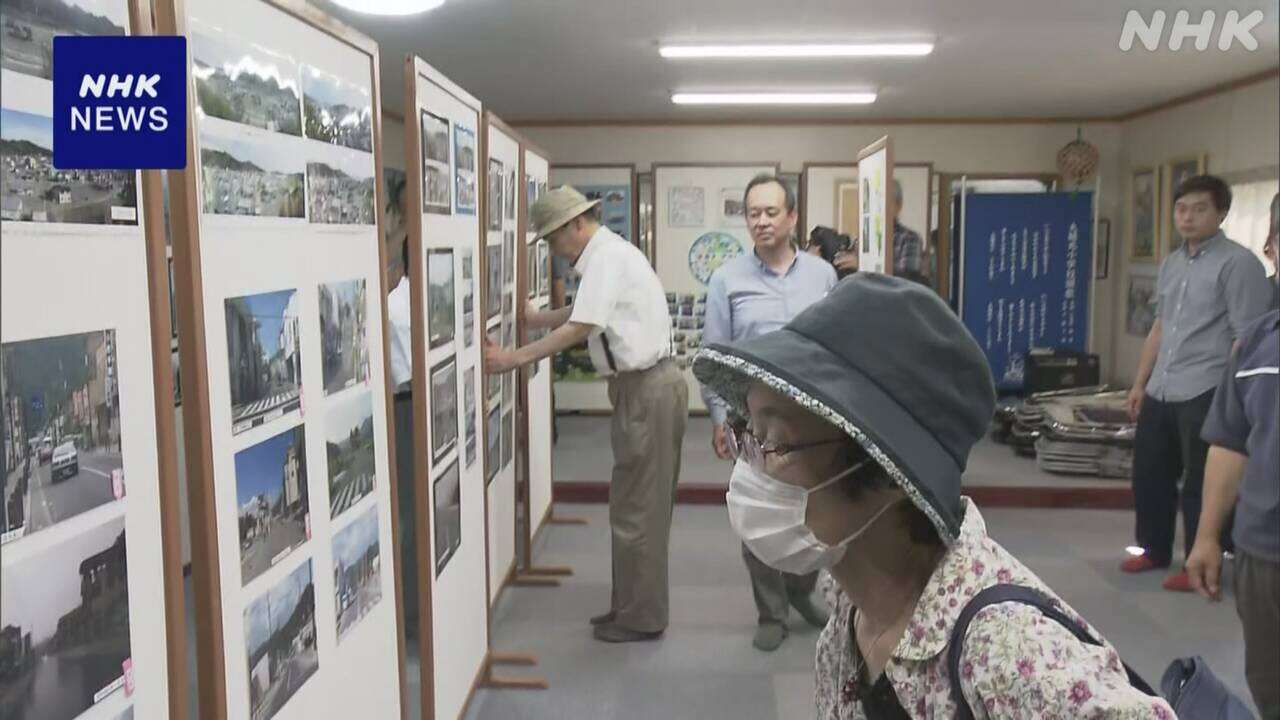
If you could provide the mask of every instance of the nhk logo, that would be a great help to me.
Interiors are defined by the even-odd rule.
[[[54,88],[54,166],[60,169],[101,169],[184,168],[186,163],[187,62],[185,37],[58,36],[54,38],[53,84]]]
[[[1266,18],[1262,10],[1255,10],[1243,16],[1236,9],[1223,13],[1221,25],[1217,24],[1218,14],[1213,10],[1205,10],[1198,21],[1192,22],[1189,10],[1179,10],[1174,16],[1168,32],[1167,45],[1170,51],[1179,52],[1187,40],[1194,40],[1195,49],[1202,52],[1208,49],[1217,28],[1217,48],[1224,52],[1230,50],[1237,42],[1249,51],[1257,51],[1259,44],[1252,32]],[[1138,10],[1129,10],[1125,18],[1118,46],[1122,51],[1129,52],[1133,47],[1136,38],[1146,50],[1153,52],[1159,50],[1164,37],[1168,13],[1163,10],[1154,10],[1149,21]]]

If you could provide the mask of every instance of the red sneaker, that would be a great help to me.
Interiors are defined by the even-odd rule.
[[[1123,561],[1120,567],[1123,572],[1135,574],[1160,569],[1150,558],[1144,555],[1130,557]]]
[[[1163,588],[1167,591],[1188,593],[1193,591],[1187,572],[1183,570],[1166,578],[1162,584]]]

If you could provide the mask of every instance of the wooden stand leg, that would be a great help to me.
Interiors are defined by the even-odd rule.
[[[568,517],[557,516],[554,512],[547,518],[547,524],[558,525],[589,525],[588,521],[584,518]]]
[[[560,582],[554,578],[535,574],[529,574],[522,572],[517,572],[510,582],[510,585],[518,587],[560,587]]]
[[[533,566],[524,569],[522,572],[527,575],[542,576],[571,576],[574,574],[573,569],[565,566],[547,566],[543,567]]]
[[[479,686],[490,689],[517,690],[549,690],[549,685],[545,679],[539,678],[507,678],[499,677],[494,674],[494,665],[537,666],[537,659],[531,655],[499,653],[491,653],[487,661],[484,679]]]

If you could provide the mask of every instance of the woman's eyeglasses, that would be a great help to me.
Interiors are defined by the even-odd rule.
[[[727,438],[730,452],[735,458],[745,460],[754,470],[763,471],[768,456],[773,455],[780,459],[792,453],[847,441],[845,436],[797,444],[786,444],[782,443],[764,444],[748,429],[745,422],[729,424]]]

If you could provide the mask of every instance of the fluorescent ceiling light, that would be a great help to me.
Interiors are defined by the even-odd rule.
[[[717,92],[713,93],[672,93],[673,104],[691,105],[849,105],[874,103],[877,94],[873,92],[756,92],[752,93],[730,92]]]
[[[361,13],[374,15],[401,16],[416,14],[428,11],[443,5],[446,0],[331,0],[336,4],[347,9]]]
[[[675,45],[661,46],[658,51],[662,57],[675,59],[694,58],[814,58],[845,57],[916,57],[930,54],[933,49],[933,43],[859,43],[855,44],[781,44],[759,45]]]

